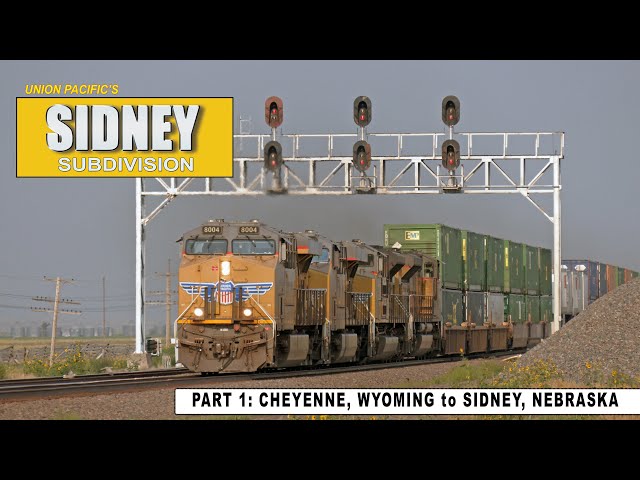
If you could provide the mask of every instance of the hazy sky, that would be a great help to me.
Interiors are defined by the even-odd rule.
[[[235,114],[253,117],[253,133],[268,133],[263,117],[263,100],[273,94],[283,98],[285,105],[284,133],[356,133],[351,110],[354,97],[367,94],[373,101],[372,132],[443,132],[439,104],[445,95],[456,94],[462,103],[459,131],[566,131],[566,146],[562,169],[563,257],[594,259],[640,270],[640,231],[635,184],[640,175],[640,164],[633,151],[639,130],[640,92],[640,62],[588,61],[401,61],[283,61],[0,61],[0,108],[6,112],[0,119],[4,135],[0,168],[0,327],[18,321],[33,325],[50,317],[23,309],[37,303],[30,300],[33,295],[53,295],[53,284],[41,281],[42,275],[75,277],[78,283],[64,288],[63,296],[81,299],[82,317],[62,317],[61,325],[98,325],[101,321],[101,276],[107,277],[108,320],[114,324],[133,322],[135,211],[134,179],[17,179],[15,168],[15,97],[23,96],[26,83],[119,83],[121,96],[235,96]],[[179,258],[176,240],[187,230],[210,218],[241,219],[257,218],[287,230],[315,229],[337,239],[357,238],[381,244],[383,223],[438,222],[541,246],[552,247],[552,225],[523,198],[512,196],[373,196],[313,198],[179,198],[152,221],[147,231],[147,290],[163,289],[162,280],[153,278],[153,272],[165,270],[168,257],[175,267]],[[147,308],[147,325],[165,321],[163,308]]]

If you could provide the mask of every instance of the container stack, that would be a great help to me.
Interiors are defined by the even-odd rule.
[[[566,322],[579,313],[596,300],[621,285],[629,282],[634,278],[638,276],[638,272],[625,268],[585,259],[562,259],[562,266],[561,281],[562,315]]]
[[[440,288],[439,301],[443,322],[453,328],[497,328],[511,323],[514,348],[527,346],[531,336],[533,344],[550,334],[550,324],[553,319],[551,295],[552,291],[552,259],[550,250],[466,230],[459,230],[442,224],[394,224],[385,226],[385,246],[400,245],[401,250],[417,250],[437,258],[440,264]]]
[[[537,343],[550,335],[553,318],[552,285],[552,250],[439,224],[388,224],[384,226],[385,247],[397,246],[404,251],[416,250],[436,258],[439,263],[439,282],[436,299],[444,324],[453,328],[492,328],[510,324],[513,348],[518,348]],[[628,269],[587,260],[564,260],[560,276],[561,286],[561,312],[566,321],[576,315],[588,305],[616,287],[633,279],[638,273]]]

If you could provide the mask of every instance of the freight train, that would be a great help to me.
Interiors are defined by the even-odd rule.
[[[478,292],[485,292],[485,311],[488,316],[495,308],[490,308],[489,301],[499,306],[501,293],[504,301],[505,320],[517,330],[529,331],[528,343],[539,341],[545,328],[540,324],[552,322],[552,259],[550,250],[487,235],[458,229],[445,225],[423,224],[393,224],[384,226],[385,245],[395,245],[404,250],[418,249],[433,255],[444,264],[443,285],[446,289],[443,310],[445,314],[452,301],[463,300],[467,314],[475,312],[473,306],[478,305],[475,317],[481,314],[481,296]],[[561,283],[561,314],[564,323],[571,319],[599,297],[638,276],[638,272],[629,269],[586,260],[568,260],[562,260]]]
[[[561,311],[564,321],[568,321],[582,311],[590,304],[613,289],[639,276],[638,272],[630,269],[589,260],[562,259],[561,286]]]
[[[508,326],[508,345],[515,348],[534,345],[549,335],[552,321],[552,267],[550,250],[439,224],[384,224],[384,245],[394,247],[402,251],[419,250],[435,257],[440,265],[440,281],[438,294],[441,298],[442,321],[453,326],[493,324],[503,323]]]
[[[245,223],[216,220],[185,233],[181,239],[182,257],[179,273],[179,303],[181,313],[176,321],[176,347],[179,361],[191,370],[205,373],[254,371],[258,369],[375,361],[391,361],[404,358],[489,352],[531,346],[550,335],[552,318],[550,250],[437,224],[384,225],[384,246],[370,245],[360,241],[336,241],[310,230],[298,233],[287,233],[254,220]],[[585,305],[638,274],[633,271],[591,262],[566,260],[562,272],[562,312],[565,320],[578,313]]]
[[[233,222],[215,219],[184,234],[181,239],[182,257],[179,273],[179,312],[175,332],[178,361],[191,370],[206,373],[255,371],[259,369],[376,361],[390,361],[406,358],[497,351],[525,345],[550,333],[548,320],[540,323],[543,331],[531,333],[530,324],[505,321],[503,294],[498,292],[465,292],[456,277],[456,264],[448,263],[436,254],[396,245],[386,246],[370,245],[358,240],[337,241],[310,230],[297,233],[284,232],[258,221]],[[439,245],[453,252],[454,247],[449,235],[437,235]],[[472,265],[483,271],[478,265],[477,251],[473,251]],[[457,264],[461,268],[465,262],[461,259]]]

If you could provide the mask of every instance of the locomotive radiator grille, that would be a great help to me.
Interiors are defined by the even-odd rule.
[[[368,325],[370,321],[370,306],[372,294],[370,293],[356,292],[347,292],[347,298],[348,318],[347,323],[350,325]]]
[[[326,316],[326,289],[296,289],[296,325],[301,325],[305,326],[314,325],[320,325],[324,324]]]

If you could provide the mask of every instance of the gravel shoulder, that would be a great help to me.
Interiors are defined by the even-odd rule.
[[[625,375],[631,378],[640,378],[640,364],[638,360],[640,352],[640,279],[636,279],[618,287],[594,302],[557,332],[530,351],[520,359],[519,364],[523,366],[531,365],[537,361],[552,362],[562,373],[566,379],[589,385],[596,383],[607,383],[616,378]]]
[[[187,419],[220,419],[220,416],[180,416],[174,414],[174,395],[175,387],[132,392],[109,394],[89,394],[39,400],[5,401],[0,403],[0,420],[14,419],[19,420],[71,419],[118,420],[164,420]],[[220,382],[212,383],[210,388],[393,388],[409,382],[415,385],[446,373],[455,367],[459,362],[393,368],[389,369],[295,378]],[[252,416],[251,419],[280,419],[288,417],[269,415],[271,416]],[[207,388],[207,384],[199,383],[193,387]],[[478,359],[468,362],[474,364],[487,361]],[[189,388],[187,384],[179,388]]]

